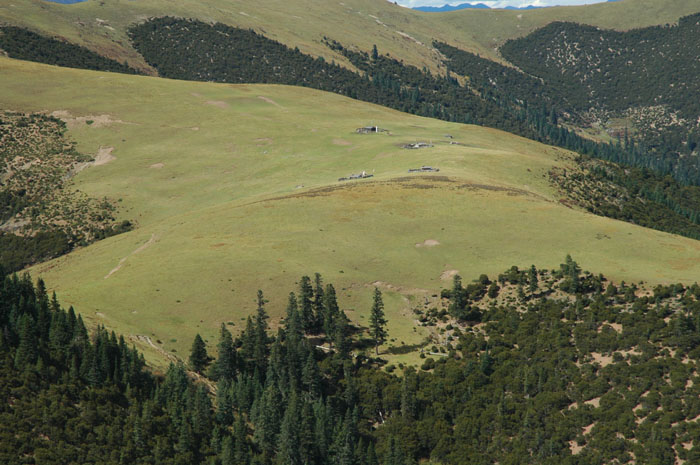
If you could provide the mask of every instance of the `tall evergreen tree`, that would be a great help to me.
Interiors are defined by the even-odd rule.
[[[313,309],[313,314],[314,324],[313,330],[315,334],[324,329],[324,321],[326,313],[325,310],[325,304],[323,282],[320,273],[315,273],[314,284],[314,292],[312,305]]]
[[[303,276],[301,279],[298,300],[298,304],[301,322],[304,332],[310,332],[313,328],[314,324],[313,307],[313,290],[309,276]]]
[[[237,354],[233,342],[232,336],[226,327],[222,322],[220,330],[220,338],[217,347],[218,353],[218,357],[214,364],[213,371],[214,371],[215,379],[222,380],[230,380],[234,379],[236,372],[237,360]]]
[[[189,360],[190,365],[193,370],[199,373],[201,373],[207,365],[209,361],[209,357],[206,350],[206,346],[203,340],[199,334],[196,334],[192,346],[190,353]]]
[[[385,342],[388,334],[386,328],[387,321],[384,315],[384,306],[381,291],[375,286],[373,297],[373,303],[370,316],[370,334],[375,344],[375,351],[378,356],[378,347]]]
[[[277,454],[276,458],[279,465],[301,465],[299,437],[299,429],[300,415],[297,394],[292,392],[281,423],[280,433],[278,439]]]
[[[260,372],[264,372],[266,369],[268,354],[268,334],[267,336],[268,325],[267,321],[268,317],[265,308],[266,301],[261,290],[258,290],[257,299],[257,309],[255,323],[255,339],[254,343],[253,356],[256,366]]]
[[[297,300],[295,295],[292,291],[289,296],[286,312],[285,327],[286,334],[289,339],[293,341],[300,341],[303,334],[303,324],[298,309]]]
[[[333,335],[335,328],[335,321],[339,313],[339,308],[335,290],[332,284],[327,284],[323,296],[323,309],[324,313],[323,322],[323,330],[325,333],[327,338],[333,343],[334,336]]]
[[[537,270],[534,264],[530,267],[528,274],[528,282],[529,290],[531,294],[537,291],[538,287],[538,275]]]
[[[19,321],[19,345],[16,352],[14,362],[17,369],[22,370],[33,364],[37,361],[38,351],[38,339],[36,333],[35,323],[30,314],[23,314]]]

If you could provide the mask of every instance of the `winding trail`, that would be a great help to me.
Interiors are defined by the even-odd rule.
[[[108,279],[112,275],[121,269],[121,268],[128,258],[136,254],[141,252],[157,241],[157,237],[154,232],[151,237],[147,242],[136,249],[124,258],[120,259],[119,264],[108,273],[103,279]]]

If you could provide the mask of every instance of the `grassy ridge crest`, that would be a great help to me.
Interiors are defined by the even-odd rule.
[[[571,166],[573,154],[496,130],[417,117],[320,91],[275,85],[236,85],[197,83],[60,68],[0,58],[0,76],[3,81],[0,100],[9,110],[67,112],[74,120],[69,133],[82,153],[94,153],[102,146],[114,147],[111,162],[84,170],[75,178],[76,188],[89,195],[121,199],[119,214],[138,223],[138,229],[100,242],[32,269],[93,324],[104,324],[129,336],[148,336],[161,351],[185,351],[194,331],[212,338],[221,322],[232,321],[237,332],[245,316],[254,310],[254,296],[244,291],[261,287],[274,302],[285,302],[284,292],[300,276],[314,269],[336,284],[351,320],[366,326],[373,285],[384,290],[391,344],[418,344],[431,335],[427,329],[411,325],[413,304],[438,294],[456,270],[468,281],[483,273],[497,273],[511,265],[557,267],[568,252],[585,268],[599,270],[615,280],[659,282],[694,282],[700,274],[700,243],[599,217],[564,206],[546,174],[553,168]],[[341,183],[336,179],[364,170],[375,175],[369,180]],[[441,171],[431,176],[409,174],[407,170],[424,165],[436,166]],[[356,134],[356,127],[376,124],[388,131],[369,135]],[[79,123],[95,115],[108,115],[100,126]],[[423,141],[433,146],[412,151],[401,146]],[[270,308],[274,325],[285,309]]]

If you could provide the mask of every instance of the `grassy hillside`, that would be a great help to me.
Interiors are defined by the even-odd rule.
[[[523,11],[491,10],[465,10],[448,13],[424,13],[408,9],[383,0],[347,0],[343,2],[327,2],[319,0],[228,2],[217,0],[183,0],[176,2],[164,0],[113,0],[107,1],[89,0],[80,4],[64,5],[38,0],[15,0],[0,6],[0,23],[23,26],[48,35],[59,36],[122,62],[126,60],[132,67],[150,69],[130,45],[125,30],[131,24],[153,16],[177,16],[197,18],[204,21],[217,21],[240,27],[251,28],[269,37],[292,46],[298,46],[302,52],[318,55],[347,64],[343,57],[331,51],[320,42],[325,35],[346,45],[369,51],[374,43],[383,52],[415,65],[438,69],[439,57],[430,45],[433,40],[439,40],[493,59],[499,59],[495,48],[509,38],[520,37],[555,20],[574,21],[609,28],[630,28],[675,22],[681,16],[697,12],[700,8],[695,0],[631,0],[578,7],[562,7]]]
[[[93,323],[102,323],[127,335],[149,336],[156,346],[183,354],[197,331],[212,340],[221,322],[235,322],[234,330],[242,329],[242,319],[255,308],[253,289],[262,288],[269,298],[273,321],[283,313],[287,293],[301,275],[319,272],[337,287],[340,304],[359,325],[367,321],[373,284],[384,290],[392,345],[420,343],[428,334],[426,328],[414,328],[412,307],[448,285],[456,269],[468,282],[484,272],[494,275],[513,265],[555,268],[569,252],[584,268],[599,271],[618,281],[694,282],[700,274],[700,243],[566,208],[546,179],[550,168],[569,166],[569,153],[491,129],[427,120],[310,89],[265,85],[228,85],[186,82],[58,68],[1,58],[0,63],[0,105],[9,110],[60,112],[81,152],[89,154],[111,146],[113,160],[82,171],[75,179],[77,190],[119,202],[121,214],[137,223],[135,231],[112,237],[31,270]],[[371,179],[340,183],[337,178],[365,170],[375,175]],[[371,135],[357,135],[354,128],[373,123],[389,131]],[[441,168],[439,173],[409,175],[406,170],[428,164]],[[408,151],[401,144],[432,141],[433,147]]]

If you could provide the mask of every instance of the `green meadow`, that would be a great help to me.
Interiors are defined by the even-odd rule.
[[[301,276],[318,272],[336,288],[341,306],[360,327],[366,325],[374,285],[384,291],[391,343],[383,347],[420,344],[430,333],[414,321],[412,307],[451,285],[451,276],[457,271],[467,283],[484,272],[493,278],[512,265],[556,268],[569,253],[585,268],[618,281],[695,282],[700,275],[700,242],[600,217],[564,206],[546,178],[551,167],[571,164],[571,153],[492,129],[421,118],[311,89],[268,85],[232,85],[189,82],[66,69],[0,58],[0,103],[2,108],[27,112],[61,112],[80,151],[89,155],[111,146],[114,160],[79,172],[72,187],[99,198],[107,197],[119,205],[119,217],[136,222],[135,230],[99,242],[29,270],[34,278],[42,277],[66,305],[71,304],[92,324],[101,324],[129,336],[148,336],[159,349],[184,358],[197,331],[213,346],[221,322],[239,331],[254,308],[256,289],[265,291],[274,327],[284,313],[287,297]],[[354,129],[371,124],[387,130],[377,134],[359,135]],[[337,178],[365,171],[373,178],[340,182]],[[436,166],[440,172],[408,174],[409,167]],[[410,150],[401,145],[425,141],[433,147]],[[148,356],[155,365],[165,361],[153,350]],[[415,356],[397,355],[395,360],[418,360]]]

